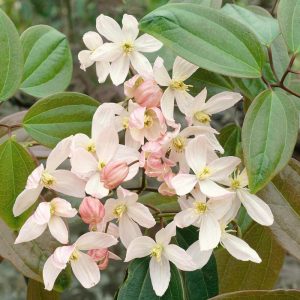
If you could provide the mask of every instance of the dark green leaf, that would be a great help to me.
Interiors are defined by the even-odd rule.
[[[222,0],[170,0],[169,3],[190,3],[202,5],[208,7],[214,8],[216,9],[220,9],[222,5]]]
[[[90,134],[92,118],[98,106],[98,103],[90,97],[79,93],[69,93],[58,93],[43,99],[39,100],[36,104],[31,107],[25,116],[23,121],[23,125],[26,130],[34,139],[42,144],[52,148],[62,139],[73,134],[80,133]]]
[[[140,23],[140,29],[154,36],[163,42],[166,47],[170,47],[176,54],[186,59],[202,68],[221,74],[239,77],[246,77],[253,78],[261,76],[261,72],[265,57],[261,46],[256,37],[247,27],[231,18],[224,15],[217,10],[194,4],[168,4],[157,9],[143,18]]]
[[[224,156],[240,156],[241,148],[240,149],[241,137],[241,128],[235,124],[230,124],[226,126],[220,131],[220,136],[219,134],[218,139],[220,143],[224,149]]]
[[[59,294],[55,291],[49,291],[45,290],[44,285],[41,283],[37,281],[30,279],[29,280],[27,290],[27,300],[59,300],[60,298]]]
[[[177,200],[177,196],[164,196],[158,193],[152,192],[139,197],[139,202],[143,203],[144,204],[148,204],[153,206],[161,210],[162,211],[169,211],[167,212],[174,211],[178,211],[179,207]]]
[[[243,151],[249,179],[249,187],[251,192],[255,193],[266,185],[288,162],[292,155],[297,138],[299,121],[299,117],[294,105],[293,100],[286,94],[279,90],[266,90],[255,99],[248,110],[243,124],[242,135]]]

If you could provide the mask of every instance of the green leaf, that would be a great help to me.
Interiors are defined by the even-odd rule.
[[[280,33],[278,21],[271,17],[268,17],[257,14],[247,9],[237,5],[227,4],[222,8],[221,12],[245,25],[248,28],[257,36],[260,42],[264,45],[269,46],[272,42]]]
[[[201,5],[208,7],[214,8],[216,9],[220,9],[222,5],[222,0],[170,0],[169,3],[189,3]]]
[[[50,26],[42,25],[36,25],[26,30],[21,36],[21,40],[23,48],[23,53],[25,62],[23,78],[21,88],[25,92],[36,97],[45,97],[58,92],[65,90],[69,84],[71,79],[73,66],[71,53],[66,36]]]
[[[247,300],[294,300],[299,298],[300,296],[300,291],[294,290],[272,290],[274,291],[266,290],[254,291],[249,290],[251,291],[244,291],[236,292],[225,294],[220,295],[211,299],[212,300],[242,300],[240,299]]]
[[[6,100],[12,96],[19,87],[22,79],[23,65],[23,61],[22,50],[19,35],[14,25],[7,15],[0,8],[0,64],[1,68],[0,75],[0,102]]]
[[[248,110],[245,118],[242,130],[242,141],[244,157],[249,179],[249,187],[251,192],[255,193],[266,185],[288,162],[292,155],[297,138],[299,121],[299,117],[296,110],[292,99],[286,94],[279,90],[266,90],[255,98]]]
[[[88,96],[82,94],[66,92],[64,93],[58,93],[40,100],[29,109],[23,120],[23,125],[27,132],[38,142],[51,148],[53,148],[60,140],[73,134],[79,133],[90,134],[92,118],[99,104],[95,100]]]
[[[285,253],[273,236],[269,228],[261,226],[258,224],[253,224],[243,237],[243,238],[252,248],[256,250],[263,261],[259,264],[240,261],[231,256],[225,249],[222,249],[215,251],[219,280],[220,293],[232,292],[233,291],[253,289],[272,289],[277,281],[284,259]]]
[[[117,300],[141,299],[154,300],[170,300],[168,299],[177,300],[184,300],[184,295],[183,284],[179,270],[171,263],[171,278],[169,286],[165,294],[161,297],[157,297],[152,287],[149,270],[149,257],[144,258],[136,259],[130,263],[128,268],[127,275],[117,294],[115,298]]]
[[[37,281],[30,279],[29,280],[27,290],[27,300],[59,300],[60,298],[59,294],[55,291],[49,291],[45,290],[44,285],[41,283]]]
[[[158,193],[152,192],[146,194],[139,197],[139,202],[146,204],[151,205],[162,211],[167,211],[169,212],[174,211],[178,211],[179,207],[177,200],[177,196],[164,196]]]
[[[207,70],[225,75],[254,78],[261,76],[261,72],[265,57],[261,46],[255,35],[245,26],[216,10],[199,5],[193,4],[168,4],[157,9],[144,17],[140,22],[140,28],[163,42],[165,46],[170,48],[178,55]]]
[[[273,233],[283,248],[300,260],[300,231],[295,229],[300,227],[300,201],[299,203],[300,195],[300,163],[293,158],[286,167],[262,190],[258,194],[270,207],[274,216],[274,224],[270,227]]]
[[[24,148],[12,139],[9,139],[0,146],[0,162],[1,160],[0,169],[0,217],[6,222],[8,226],[15,230],[20,228],[28,217],[31,211],[26,212],[18,217],[14,217],[12,210],[16,197],[23,191],[27,181],[27,179],[35,167],[35,164],[32,158]]]
[[[224,156],[240,156],[241,148],[240,150],[241,136],[241,128],[235,124],[230,124],[226,126],[220,131],[218,138],[218,139],[220,143],[224,149]]]
[[[185,282],[187,298],[190,300],[205,300],[217,295],[219,290],[218,285],[218,276],[216,262],[214,255],[212,255],[210,259],[206,265],[202,269],[191,272],[183,272]],[[186,250],[189,246],[198,240],[199,236],[198,230],[195,227],[192,226],[182,229],[177,228],[176,240],[177,240],[179,246]]]
[[[300,25],[300,0],[281,0],[279,3],[278,10],[277,15],[278,13],[278,19],[282,34],[289,49],[291,51],[294,53],[298,53],[300,50],[300,29],[299,31]]]

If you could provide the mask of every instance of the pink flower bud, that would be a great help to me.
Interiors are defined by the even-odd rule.
[[[146,80],[145,80],[140,84],[138,86],[135,90],[133,94],[136,101],[138,103],[142,106],[145,107],[149,108],[153,107],[157,107],[160,105],[160,101],[162,97],[163,93],[161,89],[154,80],[148,79]]]
[[[88,253],[95,262],[97,262],[99,269],[102,270],[106,269],[108,267],[109,259],[109,252],[107,248],[103,248],[101,249],[97,249],[89,250]]]
[[[129,168],[126,162],[111,162],[106,165],[103,169],[100,176],[101,180],[104,184],[105,187],[110,190],[115,188],[122,183],[127,176],[129,172]]]
[[[87,224],[93,224],[91,225],[97,224],[101,222],[105,214],[105,210],[104,206],[97,198],[89,197],[85,197],[82,202],[79,208],[79,212],[82,220]]]
[[[143,82],[143,78],[139,75],[137,74],[124,83],[124,93],[127,97],[131,98],[135,97],[134,96],[135,91],[140,83]]]

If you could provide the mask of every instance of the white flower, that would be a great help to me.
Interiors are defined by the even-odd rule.
[[[125,247],[128,247],[131,241],[138,237],[142,235],[138,224],[143,227],[147,228],[151,228],[156,224],[155,220],[147,207],[142,204],[137,202],[138,198],[138,195],[122,188],[120,186],[117,190],[118,199],[110,199],[106,200],[105,205],[105,219],[107,222],[117,218],[119,223],[119,233],[121,241]]]
[[[124,82],[129,71],[130,65],[140,74],[152,72],[152,68],[150,63],[146,57],[139,52],[154,52],[158,50],[162,47],[162,43],[147,34],[138,37],[139,32],[137,19],[130,15],[124,14],[122,22],[123,26],[121,29],[118,23],[110,17],[101,14],[96,21],[96,26],[99,33],[111,42],[107,43],[100,47],[92,54],[91,59],[97,61],[102,61],[111,62],[111,66],[110,75],[112,80],[115,85],[118,85]]]
[[[174,113],[174,101],[176,100],[179,110],[184,113],[189,105],[193,102],[193,98],[188,92],[190,86],[184,83],[198,68],[198,67],[181,58],[182,57],[176,57],[175,62],[174,60],[172,79],[169,75],[168,72],[164,66],[163,61],[159,56],[155,61],[153,70],[155,79],[158,84],[162,86],[166,86],[167,88],[164,92],[161,101],[161,108],[165,118],[169,123],[171,125],[175,123],[173,115]]]
[[[150,268],[150,276],[153,288],[157,296],[162,296],[168,288],[171,276],[169,260],[179,269],[185,271],[192,271],[196,269],[196,267],[191,258],[183,249],[176,245],[170,243],[172,236],[174,236],[176,232],[176,227],[173,221],[167,227],[162,229],[156,233],[155,240],[146,236],[138,237],[131,242],[127,250],[125,261],[127,262],[133,259],[147,256],[151,257],[149,268]]]

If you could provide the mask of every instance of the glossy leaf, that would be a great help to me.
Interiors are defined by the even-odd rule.
[[[297,138],[299,121],[299,117],[296,110],[292,99],[286,94],[279,90],[266,90],[255,99],[248,110],[245,118],[242,130],[242,141],[244,157],[249,179],[249,187],[251,192],[255,193],[266,185],[288,162],[292,155]]]
[[[272,42],[280,33],[278,21],[271,17],[259,15],[247,9],[237,5],[227,4],[222,8],[221,12],[230,17],[235,19],[243,24],[256,34],[258,38],[263,45],[269,46]]]
[[[241,128],[235,124],[229,124],[223,128],[218,136],[218,139],[220,143],[224,149],[224,156],[240,156],[241,148]]]
[[[36,97],[45,97],[58,92],[65,90],[69,84],[71,79],[73,66],[71,53],[66,36],[50,26],[42,25],[36,25],[28,29],[21,35],[21,39],[25,63],[24,66],[24,72],[21,89],[25,92]]]
[[[298,53],[300,50],[300,33],[299,29],[300,25],[300,0],[281,0],[279,3],[278,10],[277,15],[278,13],[278,19],[282,34],[289,49],[291,51],[294,53]]]
[[[13,217],[12,209],[16,198],[24,189],[28,177],[35,167],[35,164],[32,158],[26,150],[22,146],[12,139],[10,139],[3,143],[0,147],[0,217],[6,222],[8,226],[15,230],[20,228],[30,214],[30,211],[26,212],[18,217]]]
[[[214,8],[216,9],[220,9],[222,5],[222,0],[170,0],[169,3],[190,3],[202,5],[208,7]]]
[[[149,269],[149,257],[144,258],[136,259],[130,263],[128,268],[127,275],[117,294],[115,297],[116,300],[141,299],[154,300],[162,299],[160,300],[184,300],[183,282],[179,270],[171,263],[171,278],[169,286],[165,294],[161,297],[156,296],[151,283]]]
[[[284,259],[285,253],[273,236],[269,228],[254,224],[247,231],[243,237],[243,238],[260,256],[263,261],[259,264],[251,262],[246,262],[240,261],[231,256],[225,249],[220,249],[216,251],[217,269],[218,269],[220,293],[232,292],[233,291],[253,289],[272,289],[277,281]]]
[[[224,15],[217,10],[194,4],[168,4],[157,9],[144,17],[140,22],[140,28],[163,42],[165,46],[170,48],[178,55],[186,59],[204,69],[221,74],[239,77],[247,77],[251,78],[260,77],[262,68],[264,61],[264,54],[262,48],[254,34],[245,26],[236,21],[231,18]]]
[[[19,35],[14,25],[7,15],[0,8],[0,64],[1,68],[0,75],[0,102],[6,100],[12,96],[19,87],[22,78],[23,66],[23,61],[22,50]]]
[[[289,163],[264,189],[259,192],[259,196],[269,205],[273,213],[275,221],[271,228],[272,231],[283,248],[284,248],[291,254],[300,260],[300,231],[295,229],[300,227],[300,201],[299,203],[300,195],[300,163],[293,158]]]
[[[23,125],[26,130],[31,136],[35,140],[42,144],[52,148],[62,139],[73,134],[80,133],[90,134],[92,118],[98,106],[98,103],[90,97],[79,93],[69,93],[58,93],[40,100],[29,109],[23,120]]]
[[[44,285],[41,283],[37,281],[30,279],[29,280],[27,290],[27,300],[59,300],[60,298],[59,294],[55,291],[49,291],[45,290]]]
[[[177,200],[177,196],[164,196],[158,193],[152,192],[146,194],[139,197],[139,202],[143,203],[144,204],[148,204],[153,206],[161,210],[162,211],[169,211],[167,212],[174,211],[178,211],[179,207]]]

